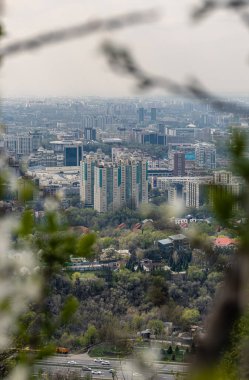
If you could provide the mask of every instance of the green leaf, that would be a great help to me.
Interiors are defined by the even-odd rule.
[[[37,354],[36,358],[37,360],[41,360],[41,359],[45,358],[54,354],[56,350],[56,346],[53,344],[49,344],[45,346],[40,349]]]
[[[209,195],[211,202],[213,205],[214,210],[217,217],[221,222],[228,224],[229,220],[233,215],[234,207],[236,203],[236,199],[232,192],[227,189],[223,186],[211,186]]]
[[[62,325],[63,324],[67,323],[76,311],[77,311],[79,304],[78,300],[75,297],[71,296],[65,301],[60,317]]]
[[[33,199],[35,188],[34,184],[29,180],[25,179],[21,179],[20,181],[19,179],[18,194],[18,198],[21,202],[25,202],[33,200]]]
[[[50,232],[48,233],[53,233],[58,231],[59,230],[58,217],[56,213],[57,212],[47,212],[45,216],[46,222],[45,227],[45,231]]]
[[[246,148],[246,142],[247,140],[245,134],[241,131],[237,131],[233,133],[233,135],[230,146],[230,150],[233,156],[237,157],[241,157],[244,153]]]
[[[96,240],[96,238],[95,234],[87,234],[79,239],[77,245],[76,250],[76,254],[81,257],[85,257],[90,256],[93,254],[93,250],[92,249],[94,244]]]
[[[246,158],[244,157],[234,158],[232,165],[234,173],[236,173],[236,175],[240,175],[242,177],[246,180],[249,181],[249,160]]]
[[[24,237],[32,233],[32,232],[34,225],[34,218],[33,211],[31,210],[25,210],[22,215],[21,221],[20,223],[20,227],[18,232],[20,236]]]
[[[5,36],[5,33],[4,28],[2,24],[0,24],[0,36],[1,38],[4,34]]]
[[[2,200],[5,190],[6,184],[6,180],[5,180],[3,175],[2,174],[1,172],[0,177],[0,197]]]
[[[11,309],[11,299],[9,298],[3,298],[5,299],[1,300],[0,305],[0,311],[3,312],[9,312]]]

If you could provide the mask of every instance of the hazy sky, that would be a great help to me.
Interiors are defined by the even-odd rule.
[[[102,41],[107,38],[115,42],[129,47],[140,64],[149,72],[167,76],[179,81],[183,81],[193,76],[201,80],[204,85],[212,91],[225,92],[249,92],[249,31],[240,21],[237,15],[231,12],[220,11],[194,26],[189,20],[190,6],[199,1],[187,0],[5,0],[4,24],[7,35],[4,42],[30,36],[35,33],[77,23],[99,17],[107,17],[129,11],[154,8],[160,10],[161,17],[158,22],[93,36],[45,48],[6,59],[1,68],[1,82],[2,96],[83,96],[88,95],[111,96],[123,96],[139,94],[134,88],[134,82],[126,77],[117,75],[111,71],[99,50]]]

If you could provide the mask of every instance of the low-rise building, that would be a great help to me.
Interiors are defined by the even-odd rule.
[[[164,253],[173,253],[173,251],[181,249],[189,249],[190,245],[189,240],[185,235],[181,234],[176,234],[178,235],[172,235],[165,239],[159,240],[158,242],[158,246],[160,250]]]

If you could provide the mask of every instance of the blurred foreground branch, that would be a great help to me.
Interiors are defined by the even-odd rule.
[[[192,18],[196,21],[198,21],[204,17],[210,14],[210,13],[220,9],[224,9],[233,10],[239,12],[244,12],[244,11],[249,5],[249,1],[247,0],[217,0],[204,0],[200,6],[196,6],[193,11],[192,14]]]
[[[134,12],[105,19],[97,19],[77,25],[56,30],[36,35],[36,36],[8,44],[0,49],[0,56],[4,57],[37,49],[47,45],[54,44],[61,42],[67,41],[72,39],[85,37],[92,34],[120,29],[125,27],[129,27],[153,21],[157,15],[155,10],[150,10]]]
[[[205,90],[198,81],[194,79],[190,83],[184,84],[179,84],[171,79],[168,78],[146,73],[137,63],[128,49],[116,45],[109,41],[106,41],[102,46],[102,50],[106,56],[111,67],[117,71],[129,75],[134,78],[139,89],[147,89],[160,88],[175,95],[179,95],[185,97],[190,97],[198,99],[204,102],[208,102],[215,109],[223,112],[249,115],[249,107],[235,102],[225,101],[219,98]]]
[[[203,18],[208,16],[218,10],[223,9],[235,11],[240,17],[244,23],[249,29],[249,14],[248,10],[249,6],[249,1],[247,0],[231,0],[229,1],[225,0],[221,1],[211,0],[204,0],[200,6],[196,6],[193,10],[192,14],[191,15],[192,20],[196,22],[201,21]]]

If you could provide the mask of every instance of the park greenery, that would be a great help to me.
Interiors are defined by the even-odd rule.
[[[110,258],[115,258],[115,249],[128,249],[131,254],[130,258],[116,271],[109,270],[86,273],[61,271],[52,274],[46,299],[46,306],[50,317],[57,320],[67,300],[73,300],[78,307],[68,323],[60,325],[50,337],[50,341],[56,346],[64,346],[74,350],[81,350],[93,345],[103,342],[110,342],[114,345],[124,344],[124,340],[136,338],[139,331],[150,329],[156,338],[167,338],[163,323],[170,322],[184,331],[189,331],[191,325],[203,322],[218,286],[222,283],[224,266],[229,262],[231,254],[225,250],[214,260],[206,255],[204,251],[197,249],[190,250],[190,257],[186,265],[181,260],[178,269],[186,269],[186,274],[183,280],[176,280],[171,277],[168,270],[153,270],[149,272],[145,272],[140,264],[141,259],[148,258],[154,260],[161,260],[160,252],[155,242],[172,234],[179,231],[179,227],[169,222],[162,228],[163,222],[160,218],[160,213],[153,209],[154,223],[137,230],[133,228],[136,223],[141,222],[144,215],[136,211],[124,210],[106,214],[97,214],[94,210],[70,208],[61,214],[60,221],[56,228],[69,231],[66,238],[69,242],[61,240],[51,242],[58,245],[58,249],[53,249],[54,254],[61,264],[67,260],[62,251],[73,254],[72,245],[69,250],[67,244],[72,244],[72,226],[83,225],[90,228],[90,233],[83,235],[76,230],[75,234],[82,244],[83,251],[88,247],[84,240],[93,236],[92,259],[99,257],[103,249],[113,248]],[[38,220],[38,228],[32,236],[32,244],[45,252],[49,250],[49,254],[45,256],[46,260],[52,260],[49,256],[51,252],[50,242],[44,240],[42,228],[53,228],[53,224],[48,227],[48,220]],[[37,317],[37,305],[34,304],[28,312],[21,320],[25,330],[33,333],[40,328],[40,321]],[[204,236],[211,238],[216,235],[217,223],[207,228],[205,223],[201,223],[197,226]],[[17,344],[21,347],[32,346],[31,338],[20,335]],[[174,263],[166,259],[164,264],[174,268]],[[125,223],[125,228],[120,230],[116,228],[121,223]],[[63,237],[59,231],[58,239]],[[187,259],[185,254],[182,259]]]

